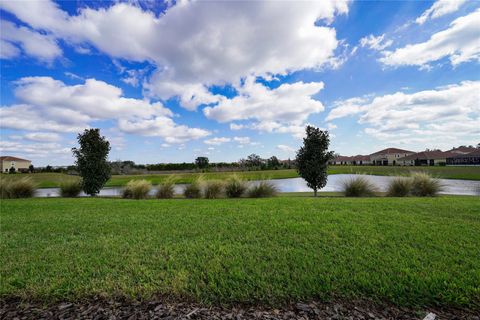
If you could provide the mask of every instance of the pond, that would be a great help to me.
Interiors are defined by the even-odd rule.
[[[359,175],[347,174],[329,175],[327,185],[320,191],[327,191],[331,192],[340,191],[343,182],[354,177],[361,176],[367,179],[376,186],[380,191],[385,191],[390,181],[396,177],[388,176]],[[477,195],[480,189],[480,181],[444,179],[439,179],[443,187],[442,194],[463,195]],[[267,180],[277,187],[280,192],[308,192],[313,191],[307,187],[306,182],[301,178],[291,178],[289,179],[283,179]],[[37,190],[36,197],[54,197],[59,196],[59,188],[44,188]],[[101,190],[99,196],[121,196],[123,187],[108,187]],[[179,194],[183,191],[184,185],[175,185],[175,192]],[[258,181],[252,181],[249,183],[258,183]],[[152,196],[156,190],[152,190],[151,192]],[[86,196],[83,193],[79,196]]]

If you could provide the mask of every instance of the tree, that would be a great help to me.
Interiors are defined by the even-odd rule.
[[[328,131],[323,131],[318,128],[311,126],[306,126],[306,136],[303,140],[303,146],[298,150],[296,158],[297,170],[301,177],[306,180],[308,186],[314,190],[315,198],[317,195],[317,191],[325,186],[327,182],[327,171],[328,163],[334,156],[334,151],[328,151],[330,141]]]
[[[270,169],[278,169],[279,166],[280,168],[280,163],[279,159],[275,156],[273,156],[268,159],[267,160],[267,167]]]
[[[209,161],[208,157],[198,157],[195,159],[195,163],[198,168],[201,169],[207,168],[209,165]]]
[[[105,184],[110,179],[111,173],[111,168],[107,160],[110,149],[110,143],[102,136],[100,136],[100,129],[86,129],[83,133],[79,134],[77,138],[80,146],[79,149],[75,148],[72,148],[73,155],[76,157],[76,164],[79,173],[82,178],[82,188],[85,193],[92,196],[98,194]]]
[[[256,154],[252,154],[247,157],[246,164],[247,167],[257,167],[261,166],[262,162],[262,160],[259,155]]]
[[[35,169],[34,171],[34,166],[31,164],[29,167],[29,171],[30,173],[34,173]]]

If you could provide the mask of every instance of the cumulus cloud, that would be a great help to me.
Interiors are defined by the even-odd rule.
[[[204,137],[209,134],[206,130],[178,125],[171,119],[173,113],[158,102],[152,103],[147,100],[134,99],[123,97],[122,89],[95,79],[87,79],[83,84],[75,85],[67,85],[61,81],[48,77],[25,77],[15,82],[15,97],[24,104],[0,107],[1,127],[29,130],[44,130],[62,132],[77,132],[89,126],[92,121],[116,119],[120,130],[125,132],[150,136],[158,136],[163,138],[168,142],[177,142]]]
[[[47,62],[51,62],[56,58],[62,55],[62,51],[58,45],[56,39],[51,36],[42,34],[24,27],[19,27],[8,21],[0,20],[0,27],[2,31],[0,34],[1,41],[0,52],[0,56],[4,59],[10,59],[20,55],[21,51],[13,44],[17,44],[23,51],[26,54],[36,58]]]
[[[204,141],[205,144],[212,145],[220,145],[224,143],[230,142],[231,140],[231,138],[225,137],[213,137],[215,138],[208,139]]]
[[[478,137],[480,133],[480,103],[480,81],[465,81],[458,84],[451,85],[409,94],[401,92],[370,98],[361,97],[347,100],[345,104],[338,102],[337,107],[331,111],[329,118],[338,118],[357,114],[359,123],[367,126],[364,132],[379,139],[400,141],[407,144],[416,142],[437,141],[444,139],[449,142],[454,139]]]
[[[312,96],[318,93],[324,86],[323,82],[312,82],[310,83],[298,82],[290,84],[285,83],[274,89],[269,88],[260,83],[256,82],[253,77],[249,77],[242,86],[237,87],[238,95],[230,99],[224,98],[215,106],[203,108],[203,111],[207,118],[214,119],[220,122],[228,122],[238,120],[245,120],[250,119],[262,121],[275,121],[291,123],[300,123],[306,120],[310,114],[321,112],[324,108],[321,102],[312,98]]]
[[[480,61],[480,43],[479,39],[480,29],[480,9],[477,10],[465,16],[458,18],[452,22],[448,28],[434,34],[425,42],[414,44],[410,44],[402,48],[399,48],[393,51],[384,51],[384,57],[379,60],[385,64],[393,66],[408,65],[424,66],[431,62],[439,60],[443,58],[448,57],[453,66],[470,61]]]
[[[450,13],[457,11],[460,7],[467,0],[438,0],[419,17],[415,20],[417,24],[424,24],[427,20],[431,19],[435,19]]]
[[[185,107],[192,110],[201,104],[217,103],[221,97],[210,94],[208,86],[239,82],[241,78],[252,75],[266,77],[277,74],[285,74],[298,70],[319,68],[335,61],[334,52],[338,45],[335,29],[327,25],[338,14],[348,13],[348,0],[327,0],[307,2],[287,2],[253,1],[223,2],[180,1],[158,16],[137,6],[124,3],[117,3],[107,8],[83,8],[75,15],[70,15],[52,2],[22,2],[4,1],[0,3],[2,8],[12,13],[35,29],[43,30],[75,46],[88,44],[113,57],[137,61],[149,61],[157,66],[156,74],[143,86],[149,95],[166,99],[177,95]]]
[[[250,144],[251,142],[250,137],[238,137],[236,135],[233,139],[233,141],[238,142],[240,144]]]
[[[277,149],[283,152],[289,153],[290,154],[296,151],[295,149],[287,145],[283,145],[281,144],[276,146]]]
[[[37,142],[33,143],[26,143],[23,141],[18,141],[0,140],[0,152],[3,153],[26,155],[37,157],[52,157],[52,155],[63,156],[67,156],[71,155],[71,148],[66,148],[60,144],[56,143],[41,143]]]
[[[25,134],[24,138],[28,140],[40,142],[53,142],[58,141],[61,139],[60,135],[56,133],[46,132],[31,132],[33,133],[29,133]]]
[[[376,37],[371,34],[368,36],[364,37],[360,39],[360,43],[361,47],[367,47],[374,50],[380,51],[392,45],[393,41],[391,40],[386,40],[385,38],[385,34]]]

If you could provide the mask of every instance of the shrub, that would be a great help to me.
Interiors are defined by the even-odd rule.
[[[248,191],[248,196],[252,198],[256,198],[271,197],[275,196],[278,192],[276,186],[269,182],[265,181],[260,181],[259,183],[252,186]]]
[[[5,179],[0,180],[0,196],[2,199],[25,198],[33,197],[35,193],[36,189],[36,185],[29,177],[25,177],[17,180],[9,181]]]
[[[388,186],[387,195],[391,197],[404,197],[409,195],[412,187],[412,180],[409,178],[398,177],[393,179]]]
[[[224,185],[222,181],[216,180],[209,180],[211,181],[207,181],[204,185],[204,197],[207,199],[213,199],[220,198],[223,194]]]
[[[80,193],[82,190],[82,185],[81,180],[78,180],[74,181],[65,181],[60,184],[60,196],[63,197],[77,197]]]
[[[429,196],[435,196],[442,190],[442,186],[438,180],[433,178],[426,173],[417,172],[412,174],[412,186],[411,191],[412,195],[424,197]]]
[[[159,185],[156,193],[156,197],[160,199],[166,199],[173,198],[173,197],[175,193],[175,182],[174,178],[168,178],[165,182]]]
[[[247,188],[247,186],[245,182],[240,178],[236,175],[232,175],[227,181],[225,187],[225,192],[227,197],[232,198],[237,198],[242,196],[245,192]]]
[[[373,196],[377,190],[375,186],[364,177],[357,177],[344,181],[342,186],[343,192],[347,197],[362,197]]]
[[[202,192],[201,192],[203,181],[201,178],[198,178],[190,184],[185,186],[184,191],[184,196],[187,198],[201,198]]]
[[[138,199],[144,199],[148,197],[148,194],[151,189],[151,184],[149,181],[145,180],[132,180],[127,183],[127,184],[124,190],[123,191],[123,198]]]

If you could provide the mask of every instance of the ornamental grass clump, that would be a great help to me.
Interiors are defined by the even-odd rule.
[[[223,195],[224,188],[224,184],[222,181],[216,180],[210,180],[205,182],[204,186],[204,190],[203,195],[204,193],[204,198],[209,199],[214,199],[221,198]]]
[[[127,183],[127,184],[124,190],[123,191],[122,197],[124,198],[133,199],[146,199],[152,187],[151,183],[149,181],[145,180],[132,180]]]
[[[77,197],[80,193],[82,190],[82,184],[81,180],[75,180],[71,181],[65,181],[60,184],[60,196],[63,197]]]
[[[247,191],[248,197],[255,198],[259,198],[272,197],[277,195],[278,191],[277,187],[271,183],[267,181],[260,181],[259,183],[254,185]]]
[[[185,186],[183,194],[187,198],[193,199],[194,198],[201,198],[202,194],[202,190],[203,180],[201,177],[195,180],[190,184]]]
[[[247,188],[246,182],[236,175],[231,175],[227,180],[225,187],[225,193],[228,198],[238,198],[240,197],[246,192]]]
[[[156,198],[161,199],[168,199],[173,198],[173,197],[175,193],[175,178],[171,177],[167,178],[163,183],[158,186],[156,194]]]
[[[350,179],[343,182],[342,186],[342,190],[346,197],[365,197],[374,196],[377,191],[376,187],[364,177],[356,177]]]
[[[415,196],[426,197],[432,197],[437,195],[443,188],[439,180],[432,178],[429,174],[421,172],[411,174],[412,179],[412,183],[411,194]]]
[[[387,196],[392,197],[405,197],[409,195],[410,195],[411,190],[412,186],[412,178],[398,177],[390,181],[387,191]]]
[[[21,179],[9,181],[5,179],[0,179],[0,197],[3,199],[28,198],[33,197],[36,190],[36,186],[32,179],[27,177]]]

